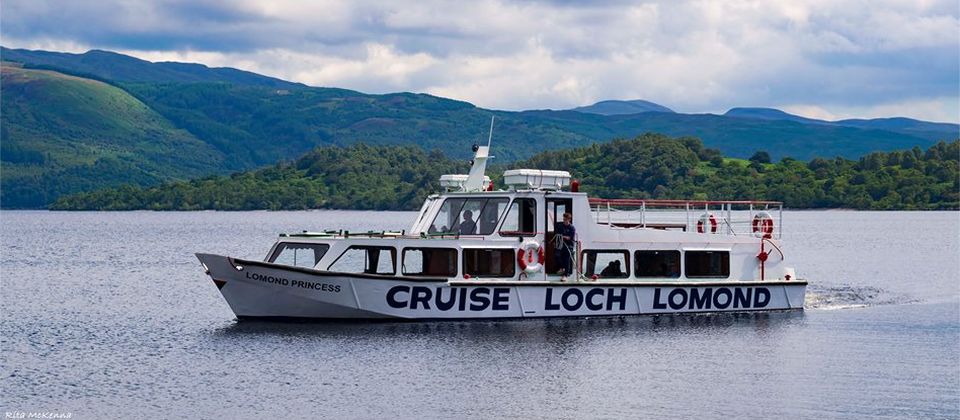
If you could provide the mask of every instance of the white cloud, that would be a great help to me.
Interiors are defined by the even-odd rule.
[[[313,85],[341,87],[375,93],[399,91],[428,92],[498,109],[567,108],[605,99],[648,99],[685,112],[721,112],[732,106],[786,107],[810,115],[847,117],[849,112],[894,113],[928,119],[958,121],[957,108],[960,101],[960,12],[955,1],[734,0],[719,2],[705,0],[592,3],[517,2],[502,0],[459,2],[245,1],[239,2],[168,0],[146,3],[121,0],[102,3],[49,3],[35,0],[9,0],[4,3],[2,32],[6,46],[75,51],[90,47],[111,49],[151,60],[195,61],[214,66],[230,66]]]

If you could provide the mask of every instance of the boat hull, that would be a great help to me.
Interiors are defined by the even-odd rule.
[[[379,319],[422,320],[616,316],[681,313],[802,310],[807,282],[802,281],[724,282],[575,282],[571,283],[468,280],[453,282],[438,279],[329,272],[233,258],[210,254],[196,254],[237,318],[375,320]]]

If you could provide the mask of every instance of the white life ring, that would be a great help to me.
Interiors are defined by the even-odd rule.
[[[528,274],[536,273],[542,269],[545,258],[545,254],[543,248],[534,240],[528,240],[522,244],[517,254],[517,262],[521,270]]]
[[[757,238],[772,238],[772,234],[774,230],[774,220],[771,214],[765,211],[761,211],[755,215],[752,222],[752,231]]]
[[[708,232],[712,234],[717,233],[718,227],[718,222],[716,218],[713,213],[704,213],[700,218],[697,223],[697,233],[703,233]]]

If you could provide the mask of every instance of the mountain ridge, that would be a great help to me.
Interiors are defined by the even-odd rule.
[[[571,111],[604,115],[617,115],[632,114],[648,112],[660,112],[675,113],[672,109],[656,103],[640,99],[633,100],[605,100],[599,101],[591,105],[578,107],[570,109]]]
[[[21,61],[24,71],[47,71],[104,82],[124,92],[169,123],[170,129],[157,130],[156,144],[176,144],[188,135],[202,148],[213,157],[200,172],[169,166],[167,176],[176,179],[208,173],[228,173],[297,158],[319,146],[346,146],[362,142],[373,145],[417,145],[426,150],[438,150],[455,159],[470,159],[470,144],[485,141],[491,114],[497,117],[494,133],[498,162],[522,160],[542,151],[571,148],[654,132],[675,136],[697,136],[708,146],[720,149],[729,156],[747,158],[758,150],[767,150],[774,159],[789,156],[800,159],[840,156],[856,158],[872,151],[929,147],[937,141],[954,138],[944,133],[800,123],[792,121],[727,117],[722,115],[655,112],[609,115],[563,110],[502,111],[479,108],[470,103],[426,94],[405,92],[373,95],[347,89],[307,86],[230,68],[214,68],[186,63],[155,63],[115,53],[100,51],[77,54],[1,49],[2,61]],[[103,186],[62,172],[38,157],[50,152],[48,138],[74,142],[72,147],[96,147],[98,134],[74,139],[71,124],[47,124],[2,132],[3,143],[19,145],[17,149],[5,148],[3,154],[34,161],[29,168],[34,177],[18,178],[23,190],[38,189],[49,204],[60,194],[77,190],[60,186],[71,183],[82,190]],[[156,176],[140,177],[136,168],[154,167],[150,160],[168,159],[158,155],[142,156],[135,153],[124,155],[126,172],[132,184],[145,185],[163,181]],[[16,103],[28,110],[43,110],[46,105],[16,86],[16,80],[3,78],[4,104]],[[61,116],[89,113],[82,102],[68,102],[47,110]],[[31,124],[31,119],[18,120],[6,111],[0,115],[2,127]],[[5,195],[0,207],[43,206],[39,201],[18,202]],[[4,160],[0,180],[10,187],[11,162]],[[179,150],[166,150],[175,157]],[[90,121],[76,121],[81,126]],[[185,165],[192,160],[180,159]]]
[[[833,121],[810,118],[788,113],[777,108],[757,107],[735,107],[727,111],[723,116],[738,118],[772,120],[785,120],[811,124],[831,125],[857,128],[916,131],[940,132],[948,134],[960,132],[960,124],[927,121],[904,117],[887,117],[867,119],[859,118],[845,119]]]
[[[80,54],[7,48],[0,46],[0,56],[3,60],[24,63],[26,68],[38,68],[78,74],[82,76],[93,76],[115,82],[205,82],[218,81],[232,83],[256,85],[284,88],[299,88],[305,85],[230,67],[209,67],[200,63],[167,62],[152,62],[110,51],[95,49]]]

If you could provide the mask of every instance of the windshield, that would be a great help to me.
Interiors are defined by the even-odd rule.
[[[494,232],[509,202],[508,198],[501,197],[497,198],[449,198],[445,200],[432,223],[428,228],[428,234],[479,235],[488,235]]]

